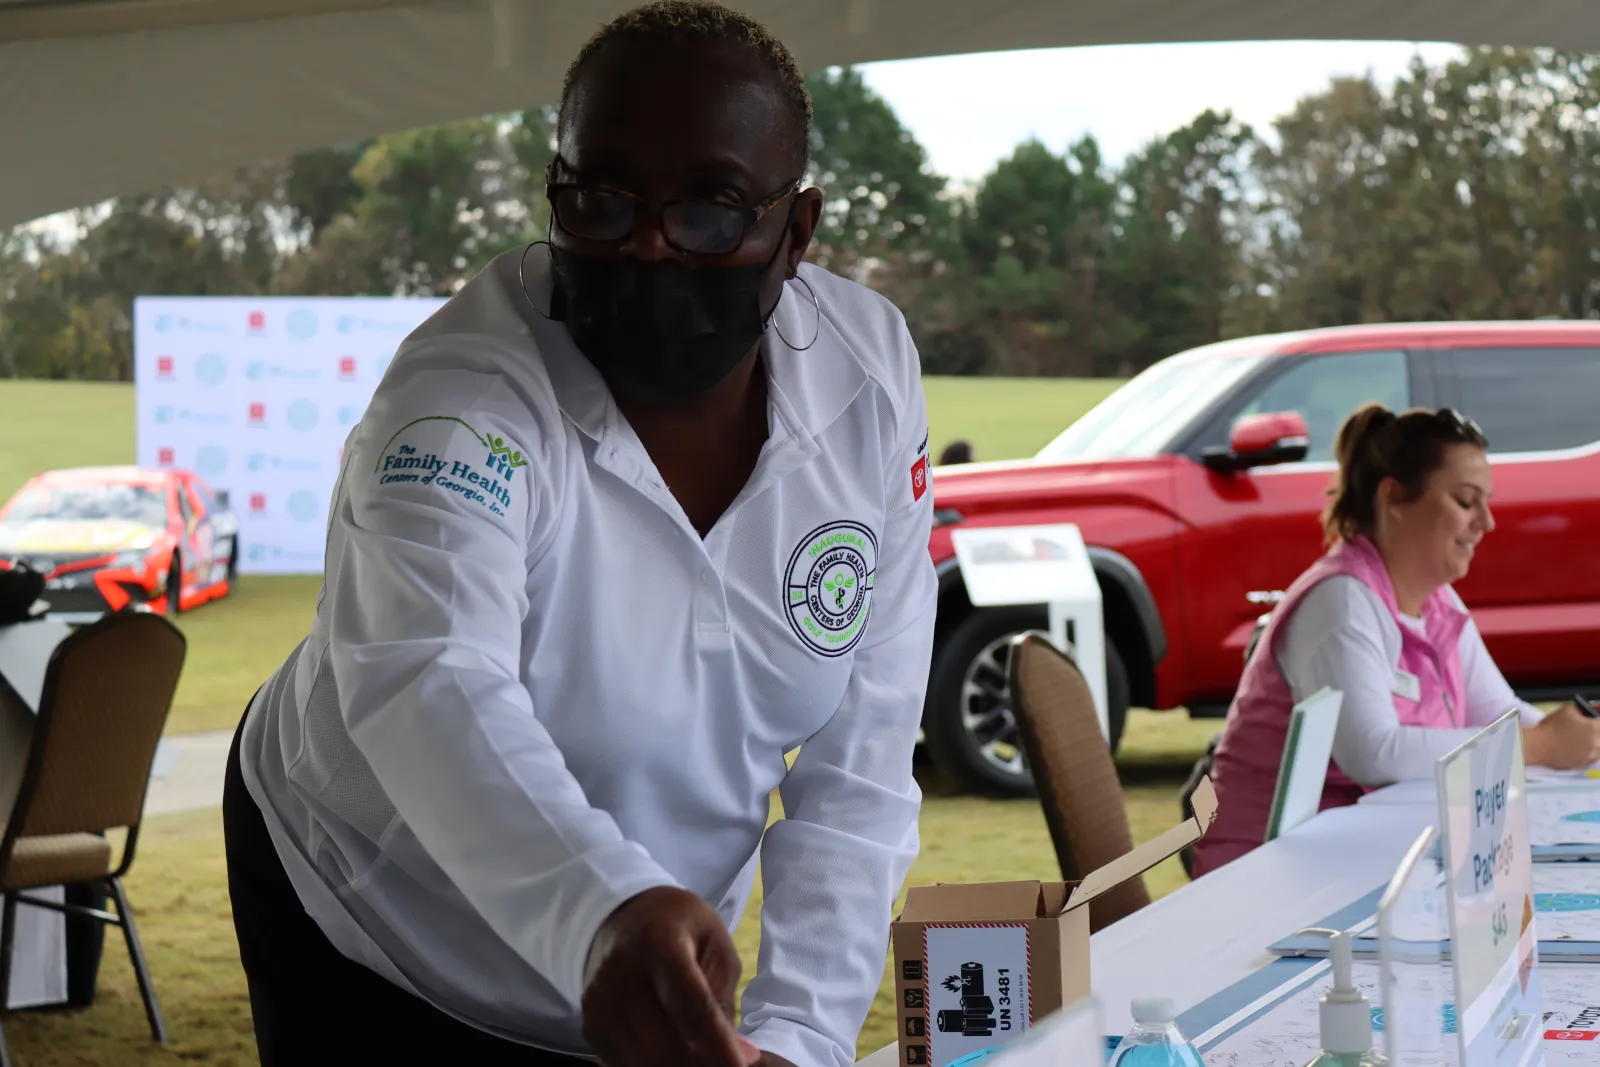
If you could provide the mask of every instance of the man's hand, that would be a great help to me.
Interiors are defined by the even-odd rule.
[[[797,1066],[783,1057],[771,1052],[763,1050],[759,1053],[760,1057],[758,1067],[795,1067]]]
[[[737,1034],[735,999],[742,964],[720,916],[695,894],[672,886],[646,890],[624,903],[601,925],[588,955],[581,1009],[583,1034],[605,1067],[752,1067],[762,1056],[751,1042]]]
[[[1590,719],[1569,702],[1551,713],[1535,726],[1523,729],[1525,760],[1531,765],[1541,765],[1561,770],[1578,769],[1600,760],[1600,720]]]

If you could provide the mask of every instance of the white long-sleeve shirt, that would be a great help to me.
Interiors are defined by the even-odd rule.
[[[1343,692],[1342,707],[1331,754],[1341,770],[1361,786],[1375,788],[1405,780],[1433,778],[1435,763],[1486,726],[1516,708],[1530,726],[1542,717],[1538,710],[1518,699],[1489,655],[1476,625],[1469,619],[1459,637],[1467,727],[1462,729],[1439,729],[1400,725],[1394,705],[1394,688],[1402,644],[1401,630],[1377,594],[1355,577],[1340,575],[1320,581],[1298,604],[1277,647],[1278,664],[1298,703],[1326,686]],[[1403,616],[1403,624],[1423,633],[1423,620]]]
[[[818,338],[802,353],[766,334],[770,435],[746,488],[703,540],[692,527],[599,377],[563,328],[528,308],[512,254],[500,257],[405,342],[347,446],[329,520],[325,584],[311,632],[255,700],[242,735],[243,774],[305,908],[340,951],[472,1025],[533,1045],[584,1054],[578,1006],[586,954],[599,925],[625,899],[652,886],[679,885],[700,894],[732,928],[741,920],[759,860],[765,888],[760,966],[744,993],[744,1029],[758,1045],[805,1067],[845,1067],[881,976],[893,902],[916,851],[920,793],[910,770],[931,652],[936,580],[927,547],[933,498],[926,481],[927,430],[917,356],[898,311],[874,293],[808,265],[800,268],[822,307],[788,289],[775,318],[785,338]],[[786,817],[764,832],[771,790],[779,789]],[[529,289],[547,297],[548,273],[530,270]]]

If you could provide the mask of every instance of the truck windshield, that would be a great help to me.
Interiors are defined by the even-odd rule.
[[[1265,356],[1240,356],[1224,359],[1167,359],[1155,364],[1126,383],[1067,428],[1037,454],[1038,460],[1059,461],[1146,457],[1157,455],[1209,404],[1261,363]]]

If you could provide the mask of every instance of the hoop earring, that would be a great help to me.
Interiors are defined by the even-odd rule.
[[[554,321],[551,316],[539,307],[527,290],[524,267],[527,255],[534,248],[544,244],[547,248],[552,247],[547,239],[530,243],[519,258],[518,269],[518,275],[519,287],[527,303],[535,312],[548,321]]]
[[[813,332],[813,336],[805,346],[797,347],[784,336],[775,317],[772,321],[773,328],[785,345],[795,352],[804,352],[814,345],[820,333],[820,303],[814,290],[802,276],[797,273],[792,277],[805,287],[813,304],[816,314],[816,325]]]

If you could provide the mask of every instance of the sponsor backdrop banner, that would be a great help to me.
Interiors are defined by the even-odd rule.
[[[215,489],[226,490],[240,523],[240,573],[321,573],[328,509],[346,442],[404,337],[445,302],[440,298],[341,298],[145,297],[134,301],[137,462],[145,466],[195,470]]]

